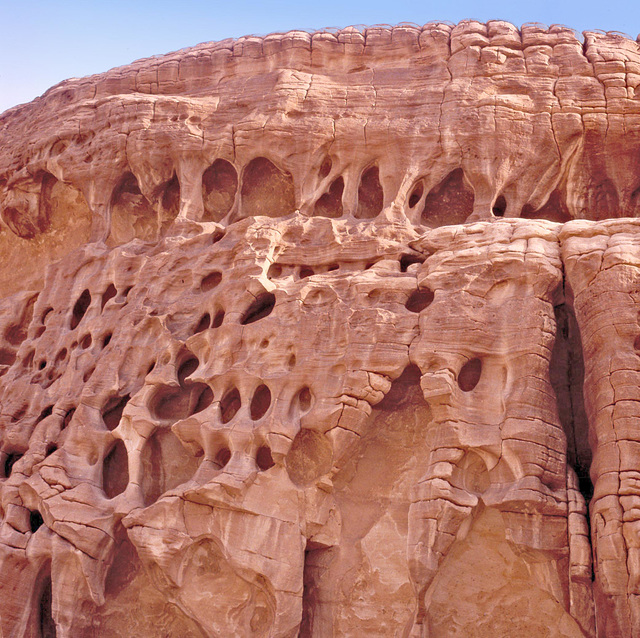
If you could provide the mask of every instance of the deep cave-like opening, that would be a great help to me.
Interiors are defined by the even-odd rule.
[[[294,212],[296,207],[293,179],[289,172],[281,170],[265,157],[259,157],[250,161],[244,170],[243,175],[241,192],[242,212],[242,217],[263,215],[273,217],[285,216]]]
[[[371,219],[375,217],[382,211],[384,200],[384,195],[382,186],[379,177],[379,170],[377,165],[373,165],[364,171],[362,175],[358,191],[358,204],[355,217],[359,219]]]
[[[41,638],[56,638],[56,627],[52,612],[52,584],[51,577],[47,575],[42,584],[42,589],[39,600],[39,626]]]
[[[430,191],[425,199],[425,203],[421,218],[421,223],[432,228],[452,224],[462,224],[473,213],[474,201],[474,191],[466,184],[462,169],[456,169],[448,175],[435,187]]]
[[[574,468],[578,478],[580,490],[588,506],[593,494],[593,486],[590,476],[592,454],[588,439],[588,423],[583,398],[584,366],[582,344],[578,325],[573,309],[568,302],[553,307],[556,323],[556,336],[550,360],[550,381],[556,396],[558,415],[567,439],[567,462]]]

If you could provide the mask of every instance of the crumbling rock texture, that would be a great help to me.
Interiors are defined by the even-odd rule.
[[[7,637],[162,636],[512,636],[619,637],[640,635],[640,220],[640,133],[640,44],[618,34],[586,33],[583,42],[567,27],[468,22],[249,37],[204,45],[56,86],[39,99],[0,115],[0,634]]]

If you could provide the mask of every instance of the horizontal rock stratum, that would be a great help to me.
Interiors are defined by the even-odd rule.
[[[0,114],[0,635],[7,637],[206,636],[633,637],[640,630],[640,44],[617,33],[586,32],[582,42],[571,29],[492,21],[289,33],[206,44],[55,86],[38,99]]]

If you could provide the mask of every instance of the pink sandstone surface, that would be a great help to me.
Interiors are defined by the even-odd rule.
[[[586,32],[582,41],[568,27],[469,22],[249,37],[206,44],[62,84],[0,116],[0,632],[4,638],[143,636],[640,637],[640,44],[618,33]]]

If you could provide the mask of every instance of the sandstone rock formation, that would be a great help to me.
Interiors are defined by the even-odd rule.
[[[585,33],[583,43],[565,27],[466,22],[273,35],[207,44],[56,86],[41,97],[0,117],[0,637],[158,636],[640,636],[640,63],[640,44],[618,34]]]

